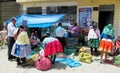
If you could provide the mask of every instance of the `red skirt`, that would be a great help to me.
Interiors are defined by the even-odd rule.
[[[113,44],[112,40],[108,40],[104,39],[105,40],[101,40],[99,49],[98,50],[103,52],[112,53],[113,49]]]
[[[47,44],[46,45],[44,51],[44,56],[48,56],[58,53],[63,52],[62,46],[60,42],[57,40],[51,42]]]

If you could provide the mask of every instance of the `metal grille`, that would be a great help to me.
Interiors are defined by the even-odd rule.
[[[27,13],[30,14],[42,14],[42,7],[31,7],[27,8]]]
[[[64,22],[70,22],[68,21],[72,20],[76,21],[77,11],[77,7],[75,6],[50,6],[52,7],[47,7],[47,14],[65,14],[64,18],[60,21]]]

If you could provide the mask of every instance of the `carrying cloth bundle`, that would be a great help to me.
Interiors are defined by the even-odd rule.
[[[51,61],[48,57],[40,56],[39,54],[40,57],[37,61],[36,60],[34,65],[36,69],[37,68],[39,70],[43,70],[41,71],[47,70],[51,68]]]
[[[113,25],[111,24],[109,24],[105,26],[102,32],[102,34],[106,34],[112,37],[113,39],[114,37],[114,32]]]
[[[86,51],[85,47],[82,47],[80,50],[79,57],[79,61],[84,62],[90,64],[92,61],[92,55],[88,52]]]

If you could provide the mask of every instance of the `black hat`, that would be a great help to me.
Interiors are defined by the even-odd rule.
[[[97,26],[97,22],[93,22],[92,26],[95,27]]]

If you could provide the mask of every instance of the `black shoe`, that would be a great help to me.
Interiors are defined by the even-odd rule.
[[[91,53],[92,56],[95,54]]]
[[[25,63],[23,63],[22,66],[23,67],[29,66],[29,64]]]
[[[7,59],[12,62],[15,60],[13,59]]]
[[[52,64],[55,64],[55,62],[52,62]]]
[[[22,65],[22,63],[18,62],[17,65]]]
[[[101,62],[100,60],[100,64],[103,64],[102,60]]]

